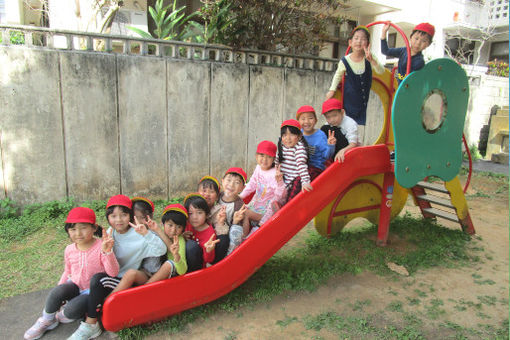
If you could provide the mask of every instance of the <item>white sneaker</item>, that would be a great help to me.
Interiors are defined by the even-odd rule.
[[[51,320],[46,320],[42,317],[40,317],[32,327],[25,332],[24,337],[25,340],[32,340],[39,339],[47,330],[51,330],[58,326],[59,322],[59,321],[55,319]]]
[[[66,340],[87,340],[95,338],[102,334],[102,330],[97,322],[94,324],[89,324],[85,322],[81,321],[79,328]]]

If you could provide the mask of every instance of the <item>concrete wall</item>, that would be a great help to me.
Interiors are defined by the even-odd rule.
[[[470,77],[470,95],[467,115],[465,124],[464,131],[468,145],[478,145],[480,135],[480,131],[484,124],[488,124],[491,109],[495,104],[501,107],[508,106],[509,98],[509,87],[508,78],[493,76],[483,74],[481,75],[474,75]]]
[[[305,104],[313,104],[318,112],[332,76],[331,72],[314,71],[255,65],[220,63],[73,51],[52,51],[13,46],[1,46],[0,51],[0,96],[3,100],[0,112],[0,156],[0,199],[7,197],[23,204],[73,197],[78,201],[107,198],[114,194],[141,195],[164,199],[196,190],[196,182],[207,173],[221,178],[227,167],[242,166],[250,175],[255,165],[254,154],[258,143],[265,139],[277,142],[281,120],[294,117],[298,107]],[[321,117],[318,126],[325,122]]]

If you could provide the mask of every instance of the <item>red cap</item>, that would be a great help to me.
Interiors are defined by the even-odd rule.
[[[309,105],[303,105],[305,106],[301,106],[297,111],[296,115],[296,119],[299,119],[299,117],[301,113],[310,112],[315,114],[316,113],[313,107]]]
[[[127,196],[123,195],[116,195],[109,198],[111,199],[108,200],[106,208],[110,208],[109,207],[118,205],[119,206],[124,206],[130,209],[132,209],[132,203],[131,199]]]
[[[93,210],[89,208],[83,207],[76,207],[71,210],[68,214],[67,219],[66,217],[65,223],[85,223],[96,224],[96,216]]]
[[[131,200],[133,204],[138,201],[142,201],[147,203],[151,206],[152,212],[153,214],[155,208],[154,203],[150,200],[144,197],[133,197]]]
[[[243,179],[243,184],[247,184],[246,183],[247,176],[245,172],[242,168],[238,167],[230,167],[225,173],[225,175],[232,173],[240,175]]]
[[[283,128],[285,126],[291,126],[295,127],[299,129],[301,129],[301,125],[300,124],[297,120],[293,119],[288,119],[290,120],[286,120],[281,124],[281,128]]]
[[[413,31],[421,31],[426,33],[432,38],[434,37],[435,31],[435,27],[432,25],[428,23],[421,23],[417,25],[416,25]]]
[[[171,204],[165,207],[165,208],[162,213],[162,216],[168,212],[171,211],[175,211],[184,214],[186,218],[188,218],[188,214],[187,209],[182,205],[177,203],[175,204]]]
[[[269,156],[274,157],[276,156],[276,153],[277,147],[273,142],[265,140],[265,141],[260,142],[257,147],[256,153],[265,154]]]
[[[322,114],[324,114],[332,110],[339,109],[337,110],[342,110],[343,108],[342,102],[334,97],[323,102],[322,107]]]

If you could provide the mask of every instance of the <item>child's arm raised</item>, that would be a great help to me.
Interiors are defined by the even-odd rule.
[[[149,229],[158,235],[165,244],[168,250],[172,246],[172,242],[162,229],[158,226],[157,222],[152,220],[148,215],[147,218],[147,224]]]
[[[113,277],[117,276],[119,272],[119,265],[115,255],[112,250],[113,249],[114,241],[112,235],[113,229],[109,232],[104,229],[105,228],[100,227],[102,231],[102,250],[100,259],[103,267],[104,267],[106,274]]]

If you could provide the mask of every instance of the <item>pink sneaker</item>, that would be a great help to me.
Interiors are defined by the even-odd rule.
[[[58,326],[59,322],[59,321],[55,319],[51,320],[46,320],[42,317],[40,317],[32,327],[25,332],[24,337],[25,340],[30,340],[39,339],[47,330],[51,330]]]
[[[61,323],[65,324],[70,323],[75,321],[77,319],[70,319],[65,316],[63,312],[64,310],[62,309],[56,313],[56,319]]]

